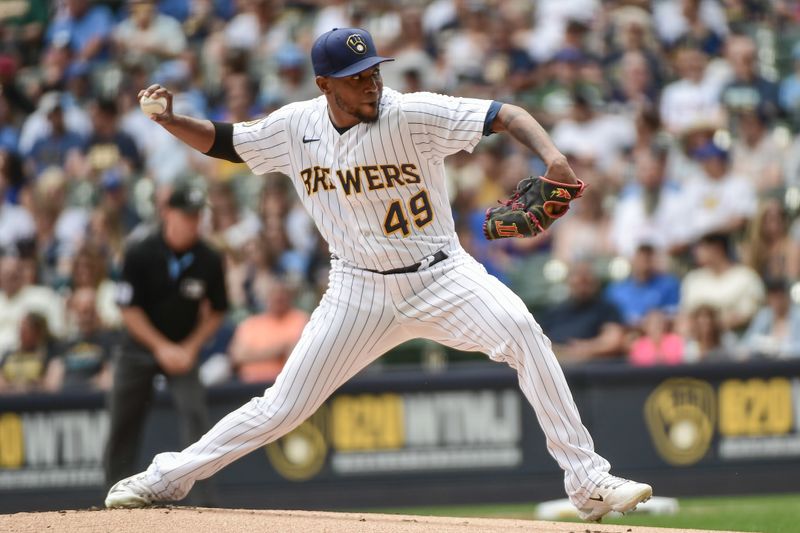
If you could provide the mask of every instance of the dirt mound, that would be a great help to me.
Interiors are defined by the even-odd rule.
[[[111,532],[118,533],[185,533],[189,532],[306,533],[530,533],[683,533],[697,530],[651,528],[644,527],[476,518],[452,518],[394,515],[292,511],[216,509],[176,507],[130,510],[97,510],[21,513],[0,516],[0,531],[12,533],[77,533]]]

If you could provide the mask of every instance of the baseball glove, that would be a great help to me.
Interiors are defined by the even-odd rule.
[[[542,177],[531,176],[520,181],[510,199],[498,201],[501,206],[487,209],[483,229],[484,234],[488,240],[512,237],[528,237],[537,235],[550,227],[554,221],[566,213],[571,201],[581,196],[585,188],[585,183],[578,179],[576,184],[566,184],[552,181]]]

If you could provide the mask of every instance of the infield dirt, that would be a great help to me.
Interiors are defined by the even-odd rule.
[[[698,530],[578,523],[565,523],[519,520],[470,518],[453,518],[357,513],[341,513],[294,511],[218,509],[177,507],[161,507],[145,509],[125,510],[83,510],[0,515],[0,531],[10,533],[192,533],[212,532],[217,533],[472,533],[689,533]]]

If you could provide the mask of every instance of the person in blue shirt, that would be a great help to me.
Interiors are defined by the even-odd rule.
[[[66,0],[66,8],[48,27],[45,39],[48,46],[57,43],[68,44],[77,62],[92,62],[98,60],[105,60],[108,54],[107,45],[108,39],[114,26],[114,20],[112,12],[107,6],[84,0]]]
[[[745,357],[784,359],[800,358],[800,307],[792,301],[789,282],[785,279],[779,278],[766,280],[767,302],[752,320],[742,340],[742,346]]]
[[[569,295],[566,300],[547,309],[540,317],[540,325],[552,343],[554,351],[563,365],[593,361],[620,361],[624,360],[626,330],[618,308],[602,293],[600,280],[590,261],[580,261],[571,265],[567,281]]]
[[[620,311],[626,324],[630,326],[637,326],[650,310],[660,310],[670,315],[677,311],[680,297],[680,282],[678,278],[670,274],[659,272],[656,264],[657,258],[655,248],[648,244],[642,244],[637,249],[632,259],[630,276],[626,279],[609,284],[606,289],[606,296]]]
[[[64,118],[63,103],[57,99],[52,99],[45,111],[51,127],[50,132],[36,141],[27,156],[35,175],[39,174],[47,168],[52,166],[63,168],[71,151],[81,152],[84,145],[84,139],[76,133],[67,129]]]

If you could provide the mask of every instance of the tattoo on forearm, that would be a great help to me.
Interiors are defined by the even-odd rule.
[[[513,137],[540,156],[551,147],[546,132],[538,122],[526,112],[520,109],[512,109],[502,117],[501,122],[504,126],[507,132]]]

